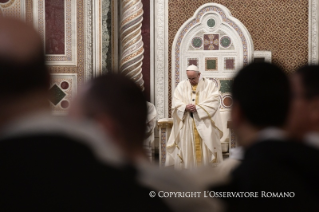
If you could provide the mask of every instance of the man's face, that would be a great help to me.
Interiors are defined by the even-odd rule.
[[[187,71],[187,76],[191,84],[192,86],[193,84],[193,86],[198,84],[200,75],[200,73],[195,71]]]
[[[291,104],[291,110],[289,114],[288,121],[288,130],[290,134],[296,137],[301,138],[303,137],[305,133],[310,130],[311,126],[312,114],[311,100],[307,100],[305,97],[305,91],[302,84],[300,77],[297,75],[293,75],[291,78],[292,92],[293,96]]]

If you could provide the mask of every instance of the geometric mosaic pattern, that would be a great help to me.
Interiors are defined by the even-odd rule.
[[[77,26],[77,65],[75,66],[48,66],[50,72],[53,73],[72,73],[77,74],[77,85],[79,85],[79,87],[83,84],[84,80],[84,68],[85,62],[84,35],[84,10],[84,4],[83,0],[78,0],[76,1],[77,7],[76,16],[77,22],[76,20]]]
[[[219,34],[204,34],[204,50],[219,50]]]
[[[70,106],[70,102],[76,92],[76,75],[66,74],[67,75],[59,74],[51,74],[52,77],[50,89],[51,97],[50,96],[51,107],[54,113],[65,113]]]
[[[229,48],[231,44],[231,38],[227,36],[223,36],[220,40],[220,45],[224,48]]]
[[[187,61],[187,66],[194,65],[198,67],[198,58],[188,58]]]
[[[205,71],[218,71],[218,58],[214,57],[208,57],[210,58],[205,58]]]
[[[192,40],[192,46],[195,48],[200,48],[202,46],[203,42],[202,38],[200,37],[194,37]]]
[[[8,16],[13,17],[20,18],[22,14],[21,7],[21,1],[17,1],[17,0],[14,1],[10,0],[12,1],[2,2],[5,4],[1,4],[0,8],[0,12],[1,12],[3,16]]]
[[[235,70],[235,58],[231,57],[228,57],[224,58],[224,70]]]
[[[56,85],[58,84],[54,84],[49,90],[51,95],[50,96],[49,100],[56,106],[66,95],[63,91],[59,86]]]
[[[222,78],[208,78],[208,79],[213,81],[215,85],[216,86],[220,89],[219,90],[220,106],[221,109],[229,109],[232,107],[233,101],[231,94],[231,87],[232,79]]]
[[[207,26],[211,28],[213,28],[214,27],[216,23],[214,19],[209,19],[207,22]]]
[[[167,136],[166,133],[166,128],[162,127],[164,128],[161,128],[161,143],[160,141],[161,149],[161,166],[165,167],[163,166],[165,166],[166,158],[166,139],[167,141],[166,136]]]
[[[227,0],[215,0],[212,2],[221,4],[228,8],[233,16],[240,20],[247,28],[253,40],[255,50],[268,51],[272,51],[272,61],[280,66],[287,72],[292,72],[301,64],[307,63],[308,59],[308,1],[286,1],[270,0],[266,1],[254,0],[231,1]],[[186,21],[190,18],[199,7],[206,3],[211,3],[211,0],[204,0],[188,1],[185,0],[181,1],[168,1],[168,29],[169,49],[168,56],[169,64],[169,80],[168,84],[169,88],[169,109],[171,106],[171,70],[175,71],[171,66],[171,51],[174,38],[178,30],[182,25]]]
[[[233,101],[233,100],[230,94],[226,94],[228,95],[224,95],[223,94],[222,99],[221,103],[223,108],[228,108],[228,109],[232,107]]]
[[[220,82],[220,92],[223,93],[227,93],[229,92],[230,94],[231,90],[231,86],[232,80],[219,80]]]

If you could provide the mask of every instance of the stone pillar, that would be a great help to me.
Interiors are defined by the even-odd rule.
[[[144,51],[142,37],[141,33],[141,29],[143,17],[143,6],[141,0],[121,0],[120,23],[120,72],[135,81],[141,88],[141,90],[144,90],[144,84],[142,72],[142,63]]]

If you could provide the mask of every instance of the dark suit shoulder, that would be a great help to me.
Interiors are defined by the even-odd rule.
[[[0,140],[0,183],[0,195],[5,198],[0,198],[0,211],[125,211],[136,210],[140,211],[151,210],[153,206],[159,209],[165,210],[169,210],[162,200],[157,198],[153,199],[149,197],[149,189],[139,185],[135,179],[135,171],[131,169],[120,169],[101,162],[87,145],[75,138],[61,134],[36,134],[32,135],[18,136]],[[152,206],[144,202],[148,201],[154,205]]]

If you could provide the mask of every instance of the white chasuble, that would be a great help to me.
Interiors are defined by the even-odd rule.
[[[172,106],[172,111],[173,125],[170,137],[167,143],[166,160],[166,166],[174,165],[175,169],[188,169],[203,165],[212,165],[219,163],[223,160],[220,139],[223,135],[222,130],[222,124],[219,111],[220,103],[218,89],[210,79],[201,78],[194,92],[188,79],[179,83],[174,92]],[[196,105],[197,112],[192,113],[185,111],[186,105],[191,104]],[[201,161],[197,161],[199,157],[198,148],[198,143],[199,141],[201,146],[200,151],[201,151],[200,155]],[[197,133],[193,130],[197,128]],[[198,133],[200,138],[198,140]]]

